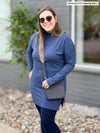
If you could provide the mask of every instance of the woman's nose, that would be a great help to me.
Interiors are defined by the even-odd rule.
[[[45,22],[44,23],[48,22],[45,18]]]

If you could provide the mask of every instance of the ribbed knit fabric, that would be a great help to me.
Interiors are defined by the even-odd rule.
[[[66,76],[71,72],[75,65],[75,48],[71,39],[66,33],[62,34],[62,35],[58,40],[57,37],[51,37],[51,34],[46,32],[45,35],[45,42],[44,57],[46,70],[47,78],[48,85],[51,86],[59,81],[63,79],[64,81],[65,92],[67,89],[66,80]],[[27,51],[27,55],[29,67],[29,71],[33,71],[32,74],[30,85],[33,101],[33,102],[41,107],[48,109],[57,110],[59,110],[59,107],[62,101],[62,99],[56,100],[47,100],[46,96],[46,92],[45,88],[42,87],[42,83],[44,80],[42,64],[40,60],[39,53],[39,39],[37,39],[36,47],[34,46],[37,33],[36,33],[34,34],[33,34],[29,42],[29,45]]]

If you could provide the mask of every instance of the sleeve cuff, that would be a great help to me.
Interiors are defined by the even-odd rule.
[[[47,82],[50,87],[52,84],[51,80],[50,79],[49,77],[48,79],[46,79]]]
[[[46,79],[49,86],[51,86],[56,83],[55,80],[51,79],[53,78],[51,77],[47,79]]]

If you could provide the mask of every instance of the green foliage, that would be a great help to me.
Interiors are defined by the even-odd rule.
[[[31,15],[29,10],[28,6],[25,6],[21,1],[19,2],[18,2],[17,6],[12,7],[12,14],[9,19],[9,20],[11,24],[7,29],[12,33],[11,38],[9,41],[10,41],[8,48],[7,52],[8,51],[12,51],[13,53],[13,57],[11,62],[9,63],[12,64],[19,63],[23,64],[23,70],[21,72],[20,77],[21,79],[23,75],[25,72],[27,68],[28,70],[27,56],[26,56],[28,44],[31,36],[32,36],[32,34],[38,31],[38,15],[36,14]]]

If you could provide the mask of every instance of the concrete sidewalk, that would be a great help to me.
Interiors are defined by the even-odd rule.
[[[0,133],[21,133],[19,131],[4,124],[0,123]]]

